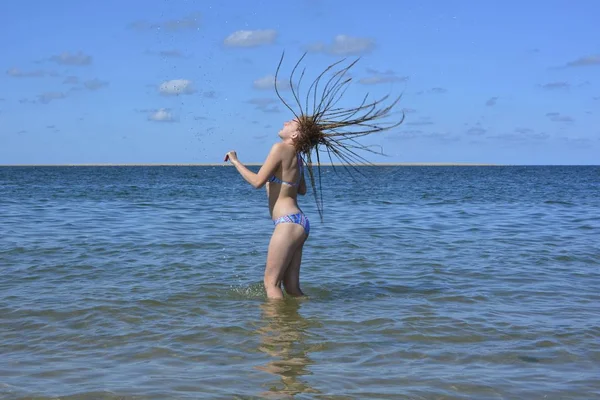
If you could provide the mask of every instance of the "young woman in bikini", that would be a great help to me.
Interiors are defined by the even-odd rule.
[[[399,100],[398,98],[386,107],[377,108],[387,97],[367,103],[365,98],[359,107],[349,108],[335,107],[352,78],[345,78],[346,73],[357,61],[335,72],[331,69],[344,60],[331,65],[321,73],[311,85],[306,96],[306,109],[310,100],[314,99],[312,112],[306,115],[298,96],[299,85],[304,73],[297,84],[293,83],[294,73],[304,56],[296,64],[290,76],[292,94],[301,112],[296,113],[280,95],[276,84],[275,90],[279,98],[294,114],[295,118],[285,123],[279,132],[280,142],[274,144],[259,171],[255,174],[240,162],[235,151],[227,152],[225,161],[229,160],[246,181],[256,188],[266,186],[269,202],[269,210],[275,226],[268,249],[264,281],[267,298],[274,299],[283,299],[282,285],[289,296],[303,296],[299,280],[303,246],[309,235],[311,224],[298,205],[297,196],[306,194],[307,187],[304,175],[304,166],[306,165],[318,211],[322,221],[322,202],[319,179],[319,191],[317,189],[312,168],[312,151],[316,151],[318,172],[320,169],[319,146],[324,146],[331,159],[331,153],[346,164],[367,161],[355,151],[364,150],[376,153],[369,148],[356,142],[355,138],[395,127],[403,122],[404,113],[399,122],[389,124],[375,123],[389,116],[391,110]],[[317,92],[320,81],[329,70],[332,74],[321,91]],[[275,83],[283,60],[282,56],[275,75]]]

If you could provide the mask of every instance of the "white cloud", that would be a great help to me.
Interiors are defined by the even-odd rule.
[[[271,75],[268,75],[261,78],[257,79],[253,82],[253,88],[261,90],[269,90],[274,88],[275,76]],[[277,85],[278,90],[289,90],[290,88],[289,81],[278,80]]]
[[[166,81],[162,83],[159,87],[159,92],[164,95],[171,95],[190,94],[195,93],[196,90],[193,87],[192,81],[183,79],[176,79],[174,80]]]
[[[162,109],[157,110],[150,115],[149,115],[148,119],[152,121],[159,122],[174,122],[175,120],[173,116],[169,110],[164,108],[160,108]]]
[[[331,44],[317,43],[307,46],[307,50],[313,52],[322,52],[334,55],[358,55],[370,52],[375,48],[375,41],[369,38],[354,37],[342,34],[339,35],[335,36]]]
[[[271,29],[267,30],[239,30],[229,35],[224,41],[224,45],[231,47],[254,47],[262,45],[275,43],[274,42],[277,36],[277,31]]]

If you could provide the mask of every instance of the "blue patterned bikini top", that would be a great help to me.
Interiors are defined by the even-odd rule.
[[[299,185],[303,175],[303,165],[302,160],[299,154],[297,154],[298,167],[300,172],[299,176],[296,182],[291,182],[283,181],[274,175],[269,179],[269,182],[277,183],[294,187]]]

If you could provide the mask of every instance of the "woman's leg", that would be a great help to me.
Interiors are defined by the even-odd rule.
[[[296,297],[302,296],[305,294],[301,291],[299,277],[300,279],[300,269],[302,257],[303,246],[306,239],[306,235],[299,247],[295,250],[294,254],[288,267],[285,271],[283,279],[283,285],[287,294],[291,296]]]
[[[264,280],[264,285],[268,298],[277,299],[283,299],[283,293],[281,289],[281,284],[286,270],[290,264],[297,248],[301,247],[305,239],[304,229],[301,225],[293,223],[281,223],[276,225],[269,245],[265,271]]]

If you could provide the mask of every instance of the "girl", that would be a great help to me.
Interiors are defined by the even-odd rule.
[[[404,114],[399,122],[386,125],[374,123],[388,116],[399,98],[386,107],[377,108],[387,97],[367,103],[367,95],[359,106],[347,109],[335,107],[352,78],[345,78],[345,74],[358,60],[333,73],[319,93],[318,88],[320,81],[324,75],[343,60],[331,65],[321,73],[311,85],[306,96],[306,109],[313,98],[313,110],[308,114],[303,110],[298,94],[299,88],[304,72],[297,83],[293,82],[294,72],[304,57],[303,55],[291,72],[290,81],[292,94],[300,110],[298,115],[280,95],[275,84],[275,90],[279,98],[296,117],[292,120],[285,122],[278,135],[282,141],[274,144],[258,173],[254,173],[240,162],[235,151],[227,152],[225,161],[230,160],[244,179],[257,189],[266,185],[269,202],[269,210],[275,226],[269,245],[263,284],[269,299],[283,299],[281,283],[289,296],[303,296],[299,280],[303,246],[310,233],[310,223],[298,205],[297,196],[305,194],[307,190],[304,175],[304,159],[306,163],[319,214],[322,221],[322,200],[321,196],[319,146],[325,147],[330,158],[332,154],[347,164],[365,161],[355,150],[375,152],[355,141],[356,137],[393,128],[403,122]],[[319,192],[316,187],[311,158],[314,149],[316,153],[319,176]],[[283,58],[283,54],[275,75],[276,81]]]

